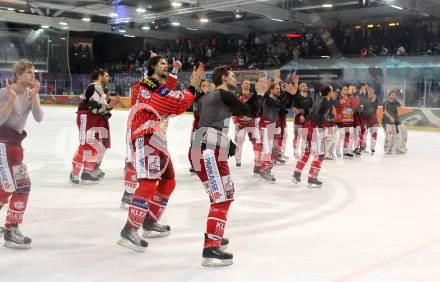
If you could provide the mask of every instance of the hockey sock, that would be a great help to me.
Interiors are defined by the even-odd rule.
[[[224,232],[225,227],[227,219],[227,215],[231,202],[231,201],[224,202],[215,204],[211,204],[210,210],[208,215],[207,224],[206,234],[205,239],[204,248],[216,247],[220,247],[221,243],[221,239],[223,238]]]
[[[5,228],[9,229],[12,225],[21,224],[23,220],[23,215],[26,208],[29,195],[29,193],[23,193],[19,194],[15,192],[12,195],[7,213]]]
[[[149,206],[148,203],[154,194],[156,190],[157,184],[157,180],[143,179],[139,181],[139,187],[136,189],[131,202],[129,206],[128,217],[128,224],[135,229],[139,229],[142,225],[145,218],[148,213]]]
[[[158,184],[156,192],[149,203],[149,211],[148,216],[152,221],[156,222],[160,220],[161,216],[167,205],[169,199],[176,185],[175,178],[171,179],[161,179]]]

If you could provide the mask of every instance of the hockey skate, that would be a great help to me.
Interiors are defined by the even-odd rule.
[[[4,234],[6,230],[4,227],[0,227],[0,236],[1,238]]]
[[[267,171],[260,171],[259,176],[262,178],[260,179],[268,183],[274,184],[276,180],[276,178],[271,174],[269,170],[265,170]]]
[[[309,179],[308,182],[308,186],[306,187],[311,188],[321,188],[322,184],[322,182],[317,179]]]
[[[332,155],[328,154],[329,155],[325,155],[324,160],[334,160],[334,157]]]
[[[190,174],[194,175],[195,174],[195,170],[191,167],[189,170]]]
[[[349,153],[345,153],[343,154],[344,158],[352,159],[354,156],[353,154]]]
[[[253,173],[255,174],[259,174],[260,172],[260,168],[258,166],[254,166]]]
[[[28,249],[31,247],[30,245],[32,241],[29,237],[24,236],[19,230],[17,225],[13,225],[12,227],[8,229],[3,229],[5,230],[4,235],[4,246],[9,248],[22,249]]]
[[[99,178],[97,177],[92,173],[83,172],[81,175],[81,183],[87,185],[97,184],[99,182]]]
[[[221,243],[220,250],[223,251],[226,249],[227,249],[227,248],[229,244],[229,239],[225,238],[222,238]]]
[[[233,256],[231,253],[223,252],[220,247],[210,247],[212,248],[207,248],[203,250],[202,257],[202,261],[201,265],[209,267],[226,266],[233,264]]]
[[[71,172],[69,178],[69,184],[73,186],[79,186],[80,184],[80,179],[79,174],[77,175],[73,174],[73,172]]]
[[[93,172],[92,173],[93,175],[99,179],[100,179],[104,178],[105,174],[100,168],[100,163],[98,163],[95,167]]]
[[[148,247],[148,243],[139,236],[137,230],[131,227],[130,227],[127,222],[120,234],[120,238],[117,242],[119,245],[135,251],[138,252],[145,252],[146,248]]]
[[[361,155],[360,149],[356,148],[353,152],[353,153],[356,157],[360,157]]]
[[[282,165],[286,164],[286,159],[285,161],[282,157],[278,157],[276,161],[276,164],[281,164]]]
[[[241,162],[239,161],[236,162],[236,167],[241,167]]]
[[[133,194],[129,193],[125,190],[122,198],[121,201],[120,207],[123,208],[128,208],[133,196]]]
[[[291,179],[293,183],[297,184],[301,182],[301,175],[296,173],[293,173],[295,174],[291,177],[293,178]]]
[[[153,221],[147,217],[146,217],[142,226],[143,232],[142,236],[143,238],[147,238],[164,237],[169,235],[170,233],[170,226],[168,225],[163,225]]]

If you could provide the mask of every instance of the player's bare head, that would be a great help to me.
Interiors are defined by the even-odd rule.
[[[335,100],[336,96],[336,94],[333,90],[332,86],[328,85],[326,86],[324,86],[321,90],[321,94],[323,97],[327,97],[332,100]]]
[[[308,92],[308,88],[307,84],[303,82],[303,84],[302,82],[299,86],[299,90],[300,88],[301,93],[306,93]]]
[[[164,78],[167,76],[168,72],[168,65],[167,60],[162,56],[158,55],[150,58],[148,64],[148,76],[150,77],[154,75],[158,76],[158,78]]]
[[[200,91],[206,94],[209,92],[210,85],[208,80],[202,79],[200,85]]]
[[[249,92],[251,84],[249,80],[244,80],[242,83],[241,87],[242,89],[243,90],[247,92]]]
[[[14,65],[12,70],[14,74],[13,82],[16,83],[21,83],[29,86],[33,84],[35,79],[35,66],[31,63],[25,60],[21,60]]]
[[[108,83],[110,78],[108,74],[108,72],[101,68],[100,68],[93,70],[91,77],[92,81],[97,82],[103,86],[104,88]]]
[[[348,95],[348,85],[343,85],[341,89],[341,95],[344,95],[342,96]]]
[[[224,85],[230,90],[234,90],[236,86],[236,80],[235,75],[232,71],[230,67],[226,66],[222,66],[215,69],[212,75],[212,80],[216,87],[218,87],[222,85]]]
[[[395,90],[391,90],[388,94],[388,98],[393,101],[396,100],[397,96],[396,92]]]
[[[349,86],[348,90],[349,94],[349,95],[353,95],[356,94],[357,90],[357,88],[355,84],[351,83]]]
[[[269,87],[269,94],[272,95],[279,96],[281,91],[280,85],[277,83],[271,83]]]

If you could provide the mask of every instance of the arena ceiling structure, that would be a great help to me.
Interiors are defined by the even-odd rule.
[[[436,0],[277,0],[273,1],[267,0],[155,0],[82,0],[78,1],[64,0],[0,0],[0,22],[25,23],[35,25],[41,25],[73,31],[89,31],[109,33],[122,33],[140,37],[150,37],[162,39],[174,39],[192,32],[218,32],[226,34],[247,34],[253,31],[265,33],[292,31],[309,26],[331,28],[339,23],[354,24],[366,24],[370,22],[402,21],[410,19],[429,18],[440,19],[440,1]]]

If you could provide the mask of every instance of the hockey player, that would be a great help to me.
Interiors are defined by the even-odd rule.
[[[360,152],[361,132],[361,128],[360,105],[360,98],[357,92],[357,90],[356,85],[353,83],[349,85],[349,98],[351,101],[353,112],[353,126],[352,130],[353,134],[352,139],[353,143],[352,144],[353,147],[350,147],[349,150],[351,150],[351,154],[358,157],[362,154]]]
[[[72,170],[69,178],[71,185],[80,185],[80,179],[83,184],[93,184],[98,182],[105,174],[99,168],[101,162],[104,156],[106,149],[110,148],[110,137],[109,124],[108,120],[111,116],[110,112],[113,108],[115,100],[111,100],[104,92],[104,87],[108,84],[109,76],[105,70],[101,69],[95,69],[92,74],[92,83],[89,85],[81,96],[81,101],[78,107],[76,122],[79,130],[79,138],[80,144],[76,152],[72,161]],[[82,175],[79,175],[82,169]]]
[[[353,129],[354,125],[353,112],[355,105],[354,101],[350,98],[349,93],[348,86],[344,85],[341,90],[341,98],[337,101],[336,108],[336,121],[338,128],[339,133],[339,137],[336,144],[336,153],[337,157],[341,157],[341,147],[343,143],[343,156],[347,158],[352,158],[354,157],[351,151],[353,139]]]
[[[398,110],[401,105],[394,90],[391,90],[388,95],[388,100],[384,103],[383,107],[384,111],[383,121],[382,121],[385,131],[385,137],[384,150],[386,154],[391,154],[395,152],[399,154],[405,153],[400,150],[401,148],[402,137],[401,132],[401,123],[399,117]]]
[[[137,185],[136,171],[134,165],[135,158],[135,154],[132,147],[131,137],[131,133],[130,128],[127,127],[126,146],[127,155],[126,158],[126,162],[124,172],[124,192],[121,201],[120,208],[128,208],[132,198],[135,189]],[[141,84],[144,83],[145,84],[148,80],[148,73],[144,73],[144,77],[140,80],[132,87],[130,103],[130,108],[134,106],[138,101],[141,90]],[[173,69],[171,73],[175,75],[167,77],[165,84],[166,87],[171,90],[175,90],[177,85],[177,81],[176,76],[182,64],[177,60],[173,60]],[[157,55],[157,54],[150,51],[150,58]],[[168,120],[164,120],[162,126],[166,126],[165,124]]]
[[[331,105],[331,107],[326,118],[325,127],[325,159],[328,160],[334,160],[336,156],[335,155],[335,145],[337,136],[336,117],[336,109],[335,105],[336,103],[335,99],[330,99],[329,102]]]
[[[280,73],[277,71],[274,79],[274,83],[278,83],[281,87],[281,91],[280,95],[277,99],[281,102],[281,106],[277,126],[280,130],[280,134],[278,136],[277,143],[278,141],[279,154],[276,160],[278,164],[285,164],[289,158],[286,154],[286,146],[288,138],[287,116],[288,112],[287,109],[291,108],[293,103],[293,98],[296,93],[292,94],[288,93],[286,88],[289,84],[285,83],[281,80]],[[288,80],[292,76],[290,75],[285,79]],[[293,85],[298,89],[298,84]],[[299,77],[293,76],[294,79]]]
[[[309,113],[309,110],[312,106],[313,102],[312,98],[308,96],[308,88],[306,83],[302,83],[298,86],[300,91],[299,95],[295,95],[293,99],[293,111],[295,116],[294,119],[294,154],[296,159],[299,159],[299,155],[303,153],[303,148],[305,144],[300,145],[302,137],[302,129],[307,117]]]
[[[6,217],[6,222],[4,228],[0,228],[0,235],[4,235],[4,247],[27,249],[30,248],[31,239],[20,232],[19,227],[23,220],[23,216],[26,209],[31,186],[31,182],[29,176],[26,165],[23,164],[24,152],[22,146],[22,142],[27,134],[24,129],[29,113],[32,112],[33,117],[37,122],[41,122],[43,118],[43,112],[41,108],[38,94],[40,87],[39,81],[35,79],[35,69],[34,65],[26,61],[20,61],[13,66],[14,80],[12,86],[6,80],[6,88],[0,89],[0,209],[6,205],[9,200],[9,206]]]
[[[293,176],[292,181],[296,184],[301,182],[301,173],[312,153],[313,161],[310,167],[308,178],[308,188],[319,188],[322,186],[322,182],[317,179],[321,168],[321,165],[324,159],[325,151],[325,146],[324,127],[326,122],[325,120],[332,105],[330,100],[336,100],[336,95],[330,86],[325,86],[321,91],[322,96],[317,98],[309,112],[303,127],[303,136],[307,139],[302,141],[306,144],[305,150],[301,155],[296,165]]]
[[[193,105],[193,113],[194,119],[192,127],[190,143],[191,145],[195,134],[195,133],[199,126],[199,121],[200,117],[199,116],[198,109],[199,105],[198,102],[202,96],[208,94],[210,85],[209,86],[209,81],[202,79],[199,89],[199,90],[196,94]],[[195,172],[193,168],[191,167],[190,169],[190,173],[194,174]],[[191,151],[191,146],[190,146],[189,151],[189,155]]]
[[[281,132],[280,124],[280,112],[285,111],[286,103],[291,103],[286,99],[280,99],[281,93],[281,86],[277,83],[272,83],[269,88],[268,95],[265,99],[263,105],[259,125],[261,133],[262,146],[261,167],[259,167],[259,173],[262,179],[270,183],[274,183],[277,179],[272,175],[271,170],[275,163],[279,160],[281,152],[280,139],[283,140],[280,136]],[[298,89],[298,77],[295,78],[296,85],[286,84],[284,87],[287,93],[283,95],[295,95]]]
[[[267,79],[260,79],[256,85],[257,96],[253,104],[243,103],[233,92],[236,85],[235,75],[229,67],[219,67],[214,70],[212,77],[216,89],[200,99],[200,119],[199,128],[196,132],[192,146],[192,151],[189,157],[193,167],[206,189],[211,202],[210,210],[208,215],[202,259],[202,266],[208,266],[229,265],[233,263],[233,255],[222,251],[221,247],[229,208],[234,196],[234,185],[230,173],[228,163],[228,156],[234,156],[235,146],[228,136],[229,122],[232,115],[239,116],[254,116],[260,109],[264,93],[267,89]]]
[[[241,167],[242,150],[246,135],[247,135],[253,147],[254,157],[254,167],[259,167],[260,165],[259,157],[260,147],[260,136],[259,132],[258,127],[259,118],[254,116],[234,116],[232,117],[235,128],[235,135],[234,140],[236,144],[237,148],[235,155],[236,162],[236,166]],[[243,80],[241,87],[241,93],[239,97],[240,101],[244,103],[248,103],[248,100],[251,105],[256,97],[256,95],[250,92],[251,85],[249,80]]]
[[[368,102],[364,104],[363,115],[366,122],[367,129],[366,131],[369,136],[370,134],[370,148],[371,154],[374,154],[376,149],[377,135],[377,129],[378,121],[377,116],[378,102],[377,98],[375,94],[374,88],[370,87],[368,89]],[[365,138],[365,144],[367,139],[367,135]]]
[[[370,88],[365,82],[361,87],[359,91],[358,95],[356,95],[357,103],[357,107],[355,110],[355,118],[354,116],[356,127],[356,131],[355,139],[356,137],[355,148],[355,154],[359,155],[362,152],[366,152],[366,134],[368,123],[368,118],[365,112],[365,108],[369,103],[368,92]]]
[[[168,64],[165,58],[161,56],[154,56],[149,60],[148,73],[148,79],[140,82],[137,102],[131,109],[128,125],[135,154],[135,166],[138,185],[129,206],[127,222],[121,232],[118,244],[139,252],[144,252],[148,244],[137,232],[140,227],[144,230],[143,237],[162,236],[168,235],[170,231],[170,226],[158,224],[176,184],[173,166],[167,147],[166,132],[166,122],[169,117],[181,114],[192,104],[195,92],[195,86],[200,85],[201,77],[204,71],[202,65],[194,72],[191,78],[191,87],[182,91],[171,91],[165,84],[166,76],[175,76],[168,73]]]

